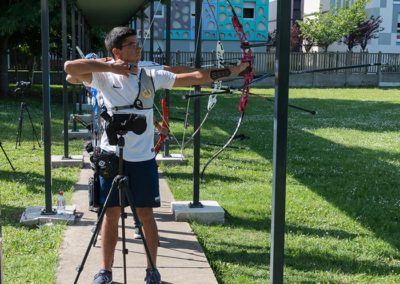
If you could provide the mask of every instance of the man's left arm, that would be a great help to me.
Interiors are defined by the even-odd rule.
[[[205,70],[197,70],[193,72],[177,74],[173,87],[189,87],[195,85],[199,85],[208,84],[226,77],[233,76],[237,76],[241,74],[249,68],[249,64],[250,63],[246,62],[239,65],[228,68],[217,69]]]

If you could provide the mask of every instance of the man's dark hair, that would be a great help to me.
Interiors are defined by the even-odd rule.
[[[122,49],[122,46],[126,38],[130,36],[134,36],[137,35],[136,31],[128,27],[124,26],[122,27],[116,27],[111,30],[107,35],[105,39],[105,45],[109,53],[112,54],[112,49],[115,48]]]

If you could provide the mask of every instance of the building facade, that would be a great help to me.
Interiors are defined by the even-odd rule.
[[[221,38],[225,51],[240,51],[240,46],[236,37],[236,33],[231,21],[232,12],[230,7],[226,0],[204,0],[202,6],[202,30],[201,37],[202,51],[211,51],[216,49],[217,40]],[[196,47],[195,40],[195,0],[171,0],[171,51],[194,51]],[[268,0],[235,0],[231,1],[247,35],[250,42],[266,42],[268,38]],[[155,1],[154,8],[155,13],[154,24],[154,42],[155,49],[165,50],[166,25],[165,22],[166,19],[165,6]],[[149,7],[145,12],[148,20],[145,21],[143,27],[145,34],[145,47],[147,51],[149,46],[148,34],[151,21]],[[139,36],[142,28],[139,20],[136,20],[136,26]]]
[[[291,15],[291,19],[292,25],[295,21],[303,19],[304,13],[304,9],[308,7],[304,7],[304,0],[292,0],[291,6],[292,8]],[[279,0],[269,0],[269,15],[268,30],[271,32],[275,30],[276,29],[277,19],[277,1]],[[315,0],[315,4],[316,3],[320,0]],[[317,8],[320,7],[318,3]],[[311,1],[311,4],[313,4],[313,1]]]
[[[400,0],[371,0],[366,7],[366,11],[369,16],[382,17],[383,19],[381,26],[385,29],[379,33],[379,37],[377,39],[373,39],[367,46],[367,50],[370,52],[400,53]],[[333,7],[344,7],[348,1],[350,5],[356,1],[354,0],[292,0],[292,8],[293,6],[292,17],[293,21],[306,17],[313,13],[318,12],[322,7],[322,11],[326,11]],[[277,0],[269,0],[269,30],[271,31],[276,28],[276,12]],[[348,49],[344,44],[336,43],[329,46],[328,51],[345,51]],[[360,47],[356,47],[352,51],[359,51]]]
[[[382,17],[383,21],[381,25],[384,29],[384,30],[380,32],[377,39],[372,39],[367,46],[367,50],[370,52],[399,53],[400,51],[400,0],[371,0],[366,7],[366,11],[369,16]],[[322,6],[325,11],[331,7],[336,7],[334,6],[342,7],[346,4],[347,0],[320,0]],[[329,51],[346,51],[347,47],[343,44],[333,44],[329,47]],[[305,0],[305,8],[309,3],[320,2],[313,0]],[[309,11],[305,11],[305,15],[319,10]],[[353,51],[359,51],[360,47],[356,47]],[[350,5],[356,1],[354,0],[350,0]]]

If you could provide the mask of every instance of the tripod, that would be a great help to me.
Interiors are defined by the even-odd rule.
[[[110,199],[111,193],[115,190],[119,190],[119,199],[121,211],[122,239],[123,268],[124,278],[124,283],[127,283],[126,268],[126,254],[128,254],[128,250],[126,248],[125,225],[125,220],[128,216],[125,212],[125,197],[127,197],[136,224],[138,224],[139,232],[141,236],[145,250],[146,255],[149,261],[152,270],[155,270],[154,262],[151,257],[149,249],[145,238],[143,232],[141,223],[137,213],[132,192],[128,189],[128,178],[123,175],[123,149],[125,142],[123,135],[127,133],[125,132],[117,134],[119,135],[117,144],[119,149],[119,162],[118,175],[114,179],[110,191],[107,196],[103,207],[97,221],[96,226],[89,243],[81,264],[77,268],[78,272],[74,282],[76,284],[82,271],[92,246],[96,239],[99,231]]]
[[[40,148],[41,147],[36,131],[33,124],[32,119],[30,114],[26,103],[22,102],[21,102],[19,119],[18,124],[17,134],[16,139],[15,149],[17,149],[18,146],[21,146],[21,139],[22,131],[23,117],[24,111],[26,111],[28,115],[32,129],[32,137],[34,141],[36,137],[36,139]],[[33,142],[33,149],[35,149],[35,142]]]
[[[12,169],[15,171],[15,169],[12,164],[5,151],[2,145],[2,142],[0,142],[0,147],[5,156],[9,163]]]

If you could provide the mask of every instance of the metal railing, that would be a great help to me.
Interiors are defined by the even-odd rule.
[[[367,64],[382,63],[381,70],[382,73],[396,73],[400,72],[400,53],[360,53],[338,52],[315,53],[292,52],[290,56],[290,71],[296,71],[327,68],[333,68],[343,66]],[[253,63],[256,73],[273,73],[275,62],[275,52],[254,53],[254,61]],[[14,51],[9,53],[9,70],[31,70],[33,62],[32,57]],[[172,66],[182,65],[183,66],[194,66],[195,52],[176,51],[171,53],[170,60]],[[202,66],[205,68],[212,68],[216,66],[216,57],[215,52],[202,52]],[[379,66],[371,66],[373,67],[357,68],[346,70],[329,71],[336,73],[346,72],[355,73],[378,73]],[[63,67],[61,57],[56,54],[50,54],[50,71],[62,71]],[[225,52],[224,56],[226,65],[235,64],[241,59],[241,52]],[[154,61],[163,64],[165,60],[163,53],[154,53]],[[40,58],[36,58],[35,71],[41,71],[41,63]],[[149,52],[144,52],[143,60],[150,60]]]

